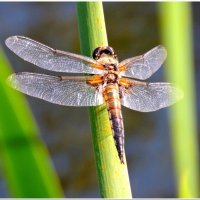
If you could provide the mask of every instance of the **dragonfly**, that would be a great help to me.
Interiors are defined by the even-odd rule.
[[[171,105],[180,100],[183,96],[182,90],[170,83],[162,82],[153,83],[142,81],[148,78],[160,68],[165,60],[167,55],[166,49],[161,45],[157,46],[149,51],[142,55],[129,58],[119,62],[116,54],[113,48],[109,46],[101,46],[96,48],[92,54],[92,58],[55,49],[49,47],[31,39],[23,36],[12,36],[6,39],[5,43],[10,50],[23,59],[41,68],[56,72],[85,74],[82,76],[78,75],[68,76],[64,75],[60,76],[52,76],[43,74],[24,72],[14,73],[8,77],[9,84],[15,89],[25,94],[45,100],[52,103],[68,106],[97,106],[105,103],[108,112],[114,140],[118,154],[119,160],[122,164],[125,162],[124,153],[124,127],[121,108],[121,105],[133,110],[141,112],[152,112]]]

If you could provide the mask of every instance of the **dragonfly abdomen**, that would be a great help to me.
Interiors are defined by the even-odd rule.
[[[121,110],[121,105],[119,95],[119,91],[118,86],[117,84],[109,83],[104,89],[104,98],[106,103],[107,109],[109,113],[109,118],[111,123],[111,127],[113,132],[113,136],[115,141],[115,143],[118,153],[121,163],[124,163],[124,156],[123,158],[124,150],[124,128],[122,115]]]

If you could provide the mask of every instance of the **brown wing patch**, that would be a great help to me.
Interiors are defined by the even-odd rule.
[[[97,69],[104,70],[104,69],[103,65],[91,63],[90,66]]]
[[[146,82],[142,82],[129,79],[125,78],[120,78],[119,81],[120,86],[122,86],[127,89],[132,86],[137,85],[148,85],[148,83]]]
[[[86,77],[82,76],[78,77],[79,76],[59,76],[60,81],[66,80],[79,81],[84,81],[88,84],[94,86],[98,85],[103,83],[103,78],[97,75],[98,76],[93,75],[95,76],[90,76]]]
[[[129,80],[129,79],[124,78],[120,78],[119,81],[120,86],[122,86],[127,89],[131,86],[134,85],[134,82]]]
[[[103,83],[103,78],[99,76],[93,76],[89,78],[86,80],[87,85],[88,84],[94,86],[98,86],[98,85]]]
[[[127,66],[123,65],[119,67],[118,70],[120,72],[125,71],[127,68]]]

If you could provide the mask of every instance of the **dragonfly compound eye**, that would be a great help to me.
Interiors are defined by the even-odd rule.
[[[109,46],[107,46],[105,50],[111,55],[115,56],[115,53],[113,48]]]
[[[94,58],[92,59],[98,60],[100,57],[100,51],[101,47],[97,47],[93,52],[92,57]]]

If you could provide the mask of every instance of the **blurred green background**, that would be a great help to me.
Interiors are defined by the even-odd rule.
[[[62,187],[66,197],[99,197],[90,130],[88,120],[87,108],[77,108],[60,106],[27,96],[28,101],[38,126],[41,137],[43,141],[46,145]],[[174,143],[171,134],[174,130],[173,125],[174,120],[169,120],[169,109],[163,109],[159,111],[151,113],[140,113],[123,107],[123,114],[125,127],[126,141],[125,146],[130,179],[134,197],[177,197],[180,190],[176,183],[177,172],[174,166],[177,158],[172,154]],[[75,3],[0,3],[0,39],[3,50],[6,54],[14,71],[25,71],[50,74],[55,74],[48,71],[43,70],[24,61],[16,56],[6,48],[4,42],[6,38],[12,35],[23,35],[31,38],[58,49],[76,53],[80,53],[80,46],[79,42]],[[120,61],[126,58],[142,54],[159,44],[165,44],[170,49],[174,48],[167,43],[169,40],[167,37],[165,28],[168,24],[162,18],[162,13],[168,5],[160,5],[157,3],[107,3],[103,3],[109,44],[115,49]],[[190,80],[194,90],[195,96],[193,96],[193,92],[189,93],[192,103],[196,101],[197,105],[191,105],[191,110],[196,111],[187,117],[194,121],[191,132],[191,137],[194,141],[194,133],[199,131],[200,104],[198,100],[200,96],[200,36],[200,3],[192,3],[192,22],[191,26],[193,38],[191,42],[194,54],[193,60],[188,64],[195,64],[191,68],[194,75],[192,80],[185,78],[185,83]],[[5,179],[4,159],[0,159],[0,197],[9,197],[10,195]],[[153,81],[166,81],[166,77],[170,77],[170,73],[178,73],[175,66],[171,66],[170,71],[166,71],[166,65],[165,65],[148,80]],[[6,104],[2,104],[0,112],[9,112]],[[170,58],[176,54],[175,47],[173,54],[168,54],[169,59],[168,64],[173,62]],[[182,148],[190,152],[190,148],[182,143]],[[45,171],[47,166],[41,161]],[[46,155],[46,149],[40,149]],[[3,145],[0,149],[3,156]],[[168,124],[172,121],[172,129]],[[199,145],[199,138],[195,140]],[[182,57],[184,63],[185,56],[184,54]],[[28,123],[29,118],[23,122]],[[27,167],[32,163],[26,163]],[[184,32],[188,29],[185,26]],[[187,138],[190,140],[190,133]],[[184,21],[188,19],[180,18]],[[195,142],[190,145],[195,146]],[[172,38],[171,42],[175,43]],[[17,112],[21,112],[19,108]],[[189,156],[194,157],[190,153]]]

